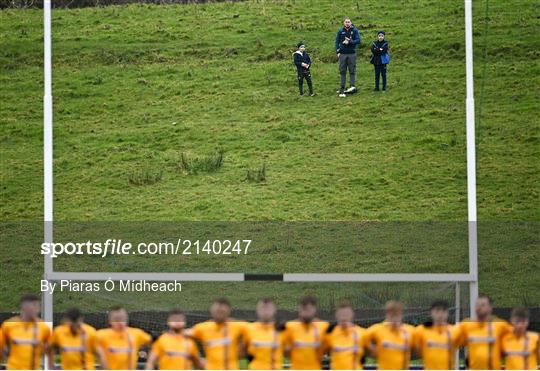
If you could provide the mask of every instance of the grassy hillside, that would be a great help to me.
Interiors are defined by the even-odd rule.
[[[381,9],[380,3],[364,1],[351,2],[283,0],[199,5],[154,6],[148,4],[53,11],[54,33],[55,219],[76,221],[193,220],[250,221],[254,220],[441,221],[466,221],[466,200],[463,2],[416,0],[391,2]],[[539,306],[540,297],[531,290],[540,284],[538,261],[539,130],[535,91],[538,84],[538,22],[531,1],[491,2],[488,33],[484,33],[484,1],[474,1],[476,78],[478,133],[478,212],[480,221],[495,221],[512,236],[493,238],[492,227],[480,231],[481,288],[506,306],[526,300]],[[0,11],[0,54],[2,171],[2,220],[40,220],[42,213],[42,12],[35,9]],[[338,256],[342,271],[445,271],[466,271],[466,247],[447,244],[404,250],[399,246],[362,251],[362,261],[353,249]],[[359,95],[339,100],[335,94],[339,79],[333,47],[334,34],[347,14],[359,25],[364,41],[359,52],[358,79]],[[2,292],[36,291],[41,260],[34,245],[25,245],[27,253],[7,255],[8,245],[2,242],[2,264],[22,274],[1,281]],[[373,95],[368,45],[380,28],[386,29],[392,55],[387,95]],[[317,97],[298,98],[291,55],[298,40],[304,40],[314,60],[313,75]],[[191,173],[181,161],[213,155],[223,151],[224,163],[217,171]],[[268,262],[268,268],[280,272],[285,259],[262,254],[247,263]],[[247,170],[259,170],[264,164],[266,181],[246,181]],[[163,266],[131,260],[123,264],[157,270]],[[0,300],[4,309],[14,307],[15,299],[10,294]],[[529,222],[515,229],[512,220]],[[316,262],[295,270],[317,268]],[[319,266],[334,259],[330,253]],[[244,267],[236,262],[229,269]]]

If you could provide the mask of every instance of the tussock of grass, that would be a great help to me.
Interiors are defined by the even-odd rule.
[[[223,165],[224,161],[224,152],[221,150],[215,153],[198,157],[194,157],[189,155],[185,152],[181,153],[180,159],[177,168],[187,174],[194,175],[200,173],[210,173],[218,171]]]
[[[163,170],[150,167],[142,167],[144,168],[135,169],[128,173],[127,177],[130,184],[138,186],[151,185],[157,183],[161,181],[163,177]]]
[[[258,183],[265,182],[267,178],[266,173],[266,164],[264,164],[258,169],[248,169],[246,175],[246,181],[251,182]]]

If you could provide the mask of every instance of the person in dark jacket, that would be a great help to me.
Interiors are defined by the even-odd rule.
[[[356,92],[355,82],[356,72],[356,63],[357,59],[356,52],[356,47],[361,43],[361,36],[358,30],[354,26],[349,18],[344,20],[344,25],[337,33],[335,41],[335,47],[339,62],[339,69],[341,77],[340,92],[340,97],[345,97],[347,93],[352,93]],[[347,68],[349,72],[349,82],[350,86],[349,89],[345,90]]]
[[[303,96],[303,82],[305,78],[309,89],[309,95],[314,97],[311,75],[310,70],[312,63],[311,59],[309,55],[305,50],[305,46],[303,42],[297,44],[298,50],[293,53],[293,60],[297,70],[298,83],[299,91],[300,96]]]
[[[382,74],[382,91],[385,92],[387,85],[387,65],[388,61],[384,60],[384,56],[388,53],[389,48],[388,43],[385,39],[385,31],[378,31],[377,39],[372,43],[371,48],[372,55],[370,63],[374,64],[375,74],[375,85],[374,92],[379,91],[380,81],[380,77]]]

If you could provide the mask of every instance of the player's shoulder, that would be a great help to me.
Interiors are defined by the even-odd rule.
[[[18,316],[14,316],[9,318],[2,323],[2,327],[4,330],[9,328],[13,327],[22,322],[21,318]]]
[[[171,335],[168,331],[164,332],[157,337],[154,342],[154,345],[159,344],[165,341],[167,341],[167,339],[171,337]],[[185,337],[186,339],[190,340],[192,339],[186,336]]]
[[[197,323],[192,326],[192,330],[200,333],[203,334],[208,331],[213,331],[216,327],[216,323],[211,320],[207,320],[202,322]]]
[[[503,333],[511,332],[510,331],[512,327],[512,326],[509,322],[504,319],[498,317],[494,317],[492,320],[492,322],[497,330]]]
[[[53,330],[53,332],[55,335],[59,335],[64,334],[69,330],[67,325],[65,324],[60,324],[56,326],[55,326]]]
[[[531,331],[527,331],[527,336],[534,342],[538,342],[538,341],[540,338],[540,334],[537,332]]]
[[[402,328],[409,332],[411,332],[411,333],[415,332],[416,328],[414,325],[406,323],[405,322],[402,326]]]
[[[330,324],[328,321],[325,321],[320,319],[316,319],[315,321],[314,319],[314,324],[319,327],[321,331],[327,332],[325,331],[329,328]]]
[[[37,319],[36,322],[35,321],[37,327],[40,332],[48,334],[52,333],[52,329],[50,325],[46,322],[41,319]]]
[[[477,321],[471,318],[465,318],[456,325],[459,328],[464,329],[468,329],[472,327],[477,325]]]
[[[108,328],[104,328],[96,331],[96,336],[100,338],[106,339],[107,338],[111,335],[112,335],[113,331],[112,329]]]
[[[371,325],[366,329],[369,331],[377,331],[382,329],[385,328],[385,324],[383,322],[379,322]]]
[[[244,322],[243,327],[246,331],[254,331],[261,327],[261,323],[259,322]]]
[[[250,322],[236,319],[231,319],[229,322],[229,323],[233,328],[242,329],[248,328],[251,324]]]
[[[133,327],[128,327],[128,332],[132,333],[132,334],[140,336],[141,335],[148,335],[148,333],[142,329],[141,328]]]
[[[299,320],[290,320],[285,323],[285,329],[290,330],[296,329],[299,326],[300,322]]]
[[[193,325],[193,328],[207,328],[213,326],[214,326],[215,323],[214,322],[210,320],[205,320],[207,321],[199,322]]]
[[[86,323],[83,323],[82,326],[83,330],[88,334],[94,334],[98,331],[94,327]]]

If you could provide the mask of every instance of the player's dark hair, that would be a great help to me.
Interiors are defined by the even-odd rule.
[[[530,312],[529,312],[528,308],[524,307],[517,307],[513,309],[510,316],[521,320],[529,320],[530,316]]]
[[[299,304],[300,306],[305,307],[310,305],[312,306],[316,306],[317,304],[317,299],[313,296],[305,296],[300,300]]]
[[[431,305],[431,310],[436,309],[444,310],[448,310],[449,309],[449,305],[447,301],[441,300],[436,300],[438,301],[434,301]]]
[[[64,313],[64,317],[70,321],[73,322],[78,322],[83,316],[81,311],[77,308],[70,308]]]
[[[402,313],[404,308],[402,303],[396,300],[389,300],[385,305],[385,313],[389,313],[393,314]]]
[[[20,299],[20,304],[28,302],[38,302],[41,300],[40,297],[34,294],[24,294]]]
[[[124,307],[120,305],[116,305],[116,306],[111,307],[110,312],[123,310],[127,310]]]
[[[485,294],[480,294],[478,297],[478,299],[486,299],[490,305],[492,305],[492,301],[490,297],[491,296],[489,296]]]
[[[176,309],[172,309],[174,310],[169,311],[168,316],[169,317],[177,315],[184,316],[185,318],[185,313],[183,311]]]
[[[224,305],[230,308],[231,306],[229,300],[223,297],[222,298],[218,298],[213,301],[214,304]]]

